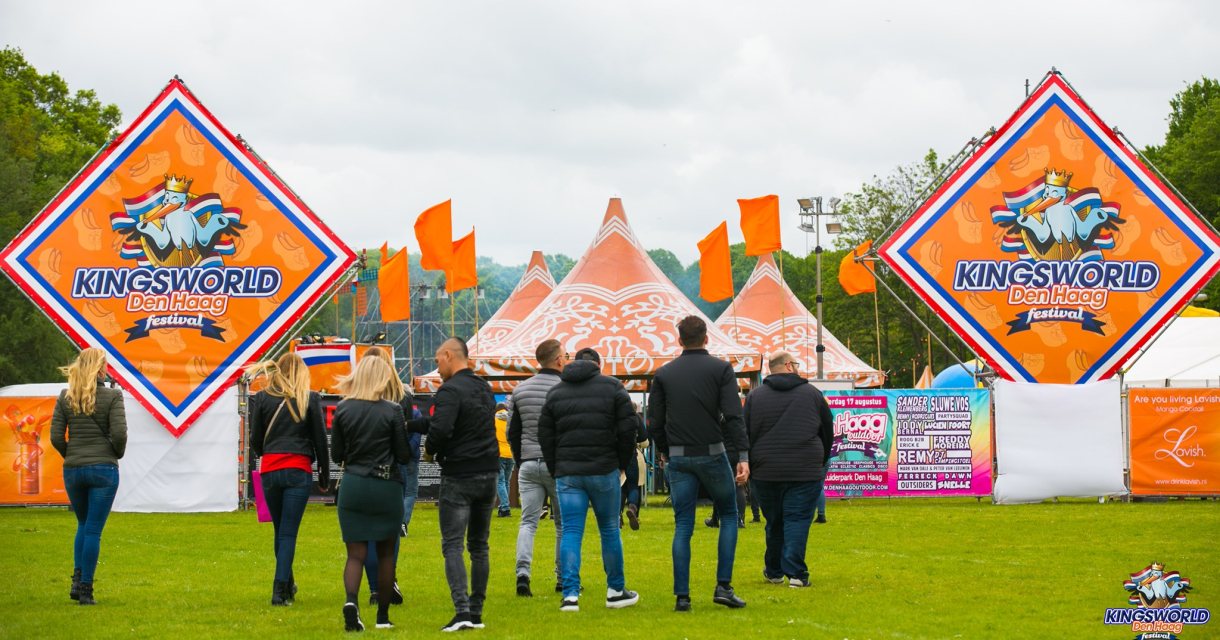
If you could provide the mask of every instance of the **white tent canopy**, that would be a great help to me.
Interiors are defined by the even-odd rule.
[[[1174,320],[1125,374],[1124,383],[1132,387],[1220,387],[1220,317],[1181,317]]]

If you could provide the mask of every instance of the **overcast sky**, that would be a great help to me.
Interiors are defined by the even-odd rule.
[[[411,225],[419,211],[452,197],[455,235],[478,228],[478,252],[510,265],[524,263],[533,249],[579,257],[593,237],[609,197],[622,196],[630,221],[647,248],[669,247],[685,262],[698,257],[695,242],[723,219],[730,219],[730,240],[740,241],[735,198],[777,193],[781,196],[785,247],[802,256],[807,240],[797,228],[797,196],[841,194],[934,148],[945,155],[1009,116],[1023,99],[1023,86],[1056,65],[1105,121],[1122,129],[1139,147],[1163,140],[1169,98],[1199,76],[1220,77],[1220,3],[1103,1],[1023,4],[968,2],[347,2],[73,2],[0,0],[0,44],[19,47],[40,72],[57,71],[74,88],[94,88],[102,100],[118,104],[128,124],[176,73],[230,130],[243,136],[333,229],[354,248],[378,246],[383,240],[416,249]]]

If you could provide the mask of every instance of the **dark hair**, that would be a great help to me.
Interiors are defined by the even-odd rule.
[[[497,411],[503,410],[507,410],[507,406],[505,403],[501,402],[502,403],[497,403],[496,408]]]
[[[600,365],[601,361],[601,358],[597,351],[591,348],[586,347],[578,351],[575,355],[574,360],[587,360],[592,361]]]
[[[555,360],[562,352],[562,345],[557,339],[547,339],[538,345],[535,352],[536,359],[540,366],[545,366]]]
[[[685,317],[677,323],[677,327],[679,335],[679,342],[683,348],[691,349],[695,349],[703,347],[707,332],[707,326],[704,320],[697,316],[691,315]]]
[[[453,346],[447,348],[456,353],[460,354],[462,358],[468,360],[469,358],[469,353],[466,341],[466,339],[455,336],[448,339],[445,343],[453,343]]]

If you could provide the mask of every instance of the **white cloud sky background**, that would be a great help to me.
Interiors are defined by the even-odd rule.
[[[1200,76],[1220,77],[1220,2],[1061,2],[1046,6],[972,2],[739,3],[717,2],[116,2],[0,1],[0,45],[17,46],[40,72],[58,71],[73,88],[92,88],[103,101],[117,103],[129,123],[176,73],[229,129],[244,136],[288,184],[351,246],[416,245],[411,228],[419,211],[452,197],[455,237],[477,226],[479,253],[506,264],[522,264],[533,249],[579,257],[592,239],[610,196],[621,196],[633,226],[647,248],[671,248],[685,263],[697,258],[697,240],[727,217],[732,241],[740,241],[735,198],[780,194],[786,248],[803,255],[807,239],[797,228],[797,196],[841,194],[935,149],[945,156],[1010,115],[1023,99],[1023,86],[1056,65],[1105,121],[1122,129],[1139,147],[1163,141],[1170,97]]]

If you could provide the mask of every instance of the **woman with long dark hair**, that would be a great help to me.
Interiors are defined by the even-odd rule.
[[[260,458],[260,476],[265,499],[272,518],[276,564],[271,603],[276,606],[292,605],[296,591],[293,568],[298,531],[311,491],[312,466],[316,461],[319,487],[324,491],[329,482],[329,456],[319,393],[310,391],[310,372],[300,356],[290,352],[273,361],[265,361],[254,365],[246,371],[254,377],[265,373],[267,379],[265,388],[249,400],[250,442],[252,453]]]
[[[399,465],[410,460],[405,417],[400,402],[404,394],[402,383],[390,365],[380,357],[365,357],[358,363],[354,372],[340,383],[340,389],[345,396],[336,409],[333,420],[331,450],[334,461],[344,464],[344,473],[338,494],[338,514],[342,537],[347,549],[347,559],[344,571],[346,599],[343,610],[346,631],[359,631],[365,629],[359,614],[358,593],[369,541],[374,540],[378,561],[378,597],[377,628],[392,628],[388,613],[395,577],[394,550],[403,518],[402,484]]]
[[[72,365],[59,369],[68,378],[68,388],[60,394],[53,409],[51,435],[52,445],[63,457],[64,485],[78,523],[74,544],[74,568],[70,597],[83,605],[95,604],[93,585],[100,551],[100,538],[114,501],[119,482],[118,460],[125,452],[127,433],[123,396],[121,391],[103,386],[107,357],[103,350],[91,348],[82,351]]]

